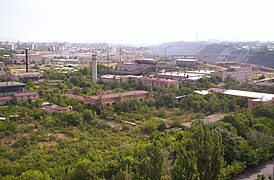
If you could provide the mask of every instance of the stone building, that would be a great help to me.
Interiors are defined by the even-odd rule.
[[[138,91],[132,91],[117,93],[106,94],[94,96],[86,97],[84,97],[84,103],[89,105],[96,106],[100,106],[113,105],[117,104],[121,97],[122,100],[136,98],[137,100],[142,102],[143,101],[147,98],[149,97],[149,92],[141,90],[136,90]]]
[[[244,64],[239,67],[231,67],[229,68],[225,71],[216,71],[216,72],[212,74],[221,77],[222,82],[223,81],[225,81],[229,76],[234,78],[239,81],[247,81],[251,80],[252,74],[252,66],[250,65]]]

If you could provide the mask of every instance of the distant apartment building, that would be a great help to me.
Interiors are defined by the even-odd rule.
[[[120,98],[123,100],[135,98],[139,101],[143,101],[147,98],[149,97],[149,92],[141,90],[136,90],[138,91],[132,91],[117,93],[106,94],[94,96],[86,97],[84,97],[84,103],[89,105],[96,106],[100,106],[113,105],[118,103]]]
[[[28,56],[29,60],[28,58],[29,63],[35,63],[42,62],[42,56],[38,54],[28,54]],[[26,57],[26,55],[24,54],[13,54],[11,57],[14,61],[18,63],[23,62],[25,63]]]
[[[14,50],[15,49],[13,44],[0,44],[0,48],[2,48],[6,50]]]
[[[43,79],[43,74],[42,74],[38,72],[30,72],[28,73],[12,73],[7,75],[7,77],[11,80],[17,80],[15,81],[24,80],[31,80],[36,81],[40,79]]]
[[[22,50],[26,49],[35,50],[35,44],[33,43],[22,43],[18,41],[16,44],[16,49],[18,50]]]
[[[0,97],[0,105],[4,105],[8,103],[13,100],[16,100],[20,102],[29,101],[27,100],[33,101],[39,98],[39,94],[36,92],[29,92],[27,93],[16,93],[8,96],[4,96]]]
[[[217,71],[214,73],[213,74],[218,76],[222,78],[220,79],[223,81],[225,81],[229,76],[234,78],[239,81],[247,81],[251,80],[252,74],[252,66],[250,65],[244,64],[239,67],[231,67],[229,68],[225,71]]]
[[[10,81],[11,82],[0,82],[0,96],[5,96],[17,93],[21,93],[24,92],[24,89],[26,85],[25,83],[22,83]]]

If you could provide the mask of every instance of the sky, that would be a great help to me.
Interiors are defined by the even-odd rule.
[[[274,0],[0,0],[0,40],[28,41],[37,42],[51,42],[55,41],[62,42],[110,43],[123,44],[157,44],[165,42],[180,41],[196,41],[197,33],[199,41],[210,39],[216,39],[224,41],[274,41],[274,30],[273,15]]]

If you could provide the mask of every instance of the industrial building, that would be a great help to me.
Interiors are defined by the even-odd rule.
[[[244,64],[239,67],[231,67],[226,70],[227,71],[217,71],[214,73],[212,74],[221,77],[221,80],[224,81],[229,77],[229,76],[234,78],[239,81],[247,81],[251,80],[252,74],[252,66],[250,65]]]
[[[198,63],[198,59],[177,59],[176,61],[176,65],[179,66],[193,67],[196,66],[200,65],[200,63]]]
[[[135,80],[139,80],[140,84],[143,86],[147,87],[151,87],[155,89],[164,88],[168,88],[173,87],[177,89],[179,89],[179,82],[175,80],[162,78],[155,78],[145,77],[141,77],[143,78],[139,78]]]
[[[135,98],[139,101],[143,101],[147,98],[149,97],[149,92],[141,90],[136,90],[138,91],[132,91],[117,93],[106,94],[94,96],[86,97],[84,97],[84,103],[89,105],[96,106],[100,106],[113,105],[118,103],[121,97],[122,100]]]
[[[0,96],[5,96],[17,93],[23,93],[24,91],[24,89],[26,85],[25,83],[22,83],[10,81],[8,82],[0,82]]]
[[[43,74],[42,74],[38,72],[30,72],[28,73],[12,73],[7,75],[7,77],[11,80],[18,80],[16,81],[23,80],[31,80],[36,81],[40,79],[43,79]]]
[[[162,73],[157,73],[155,76],[159,78],[163,78],[176,80],[181,82],[182,81],[188,81],[186,80],[196,81],[203,77],[204,76],[210,77],[204,74],[195,73],[191,72],[192,73],[182,72],[160,72]]]
[[[174,88],[179,89],[179,82],[175,80],[162,78],[147,77],[130,75],[118,76],[120,75],[104,75],[100,77],[100,80],[103,82],[110,82],[117,81],[121,83],[122,83],[130,81],[135,81],[141,84],[142,86],[147,87],[151,87],[155,89],[163,88],[167,88],[174,87]]]
[[[39,54],[28,54],[28,59],[29,63],[35,63],[42,62],[42,56]],[[12,58],[16,63],[25,62],[26,60],[26,55],[24,54],[14,54],[11,56],[11,60]]]
[[[119,62],[117,65],[117,70],[116,70],[118,74],[128,74],[139,75],[148,72],[156,72],[165,69],[174,70],[178,70],[175,64],[158,64],[152,59],[144,59],[142,60],[127,61]]]
[[[0,97],[0,105],[4,105],[8,103],[13,100],[15,100],[19,102],[29,101],[27,100],[33,101],[39,98],[39,94],[36,92],[30,92],[26,93],[16,93],[8,96],[4,96]]]
[[[257,106],[262,105],[273,105],[274,103],[274,94],[261,93],[248,91],[234,90],[227,90],[223,92],[223,94],[235,96],[241,97],[245,97],[248,98],[248,109],[252,109]]]

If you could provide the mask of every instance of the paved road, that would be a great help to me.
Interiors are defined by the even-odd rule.
[[[257,175],[260,174],[264,174],[266,177],[267,178],[270,176],[272,176],[274,160],[274,158],[271,159],[273,160],[270,160],[264,163],[259,165],[256,167],[250,169],[238,175],[234,180],[256,180]]]

